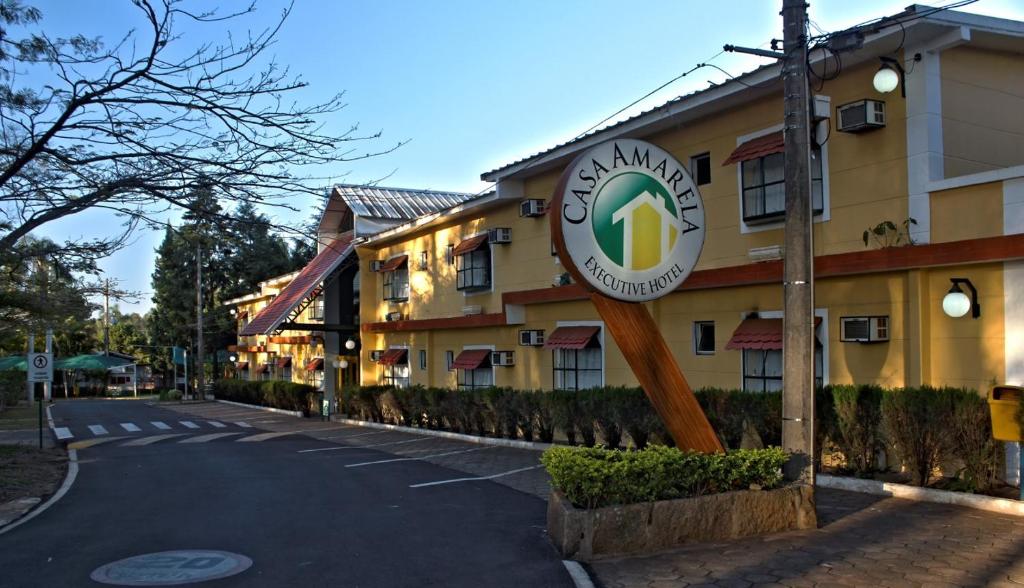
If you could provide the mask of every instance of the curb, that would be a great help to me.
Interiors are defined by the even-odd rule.
[[[924,488],[902,484],[827,475],[817,475],[815,484],[820,487],[851,491],[903,499],[961,506],[1011,516],[1024,517],[1024,502],[1016,500],[980,495]]]
[[[576,588],[595,588],[595,587],[584,567],[578,562],[571,560],[563,560],[562,562],[570,576]]]
[[[77,457],[77,451],[73,449],[68,451],[68,469],[64,481],[56,493],[45,502],[21,517],[0,528],[0,536],[31,520],[58,502],[71,488],[77,476],[79,467]]]
[[[217,399],[215,402],[241,407],[248,408],[292,416],[300,418],[303,418],[303,413],[300,411],[291,411],[269,407],[254,405],[231,401]]]
[[[439,437],[486,445],[541,451],[551,448],[553,444],[548,443],[532,442],[498,438],[482,437],[471,435],[437,430],[370,422],[345,418],[336,418],[332,421],[356,426],[409,433],[414,434]]]

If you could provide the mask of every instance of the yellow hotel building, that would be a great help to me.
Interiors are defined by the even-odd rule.
[[[359,263],[359,381],[363,384],[576,389],[600,385],[638,384],[580,285],[572,284],[553,253],[547,207],[562,171],[576,155],[597,143],[622,138],[640,139],[664,148],[691,169],[706,208],[706,243],[695,270],[676,292],[648,305],[691,385],[768,390],[782,387],[781,344],[783,231],[782,92],[779,64],[768,65],[726,83],[670,101],[656,109],[481,175],[497,185],[492,192],[353,240]],[[841,54],[842,68],[835,78],[815,83],[813,179],[817,377],[821,383],[876,383],[884,386],[951,385],[985,390],[994,383],[1024,383],[1024,97],[1024,23],[912,5],[884,26],[856,30],[862,47]],[[906,71],[903,90],[882,94],[872,87],[883,57],[897,57]],[[954,319],[943,312],[942,299],[954,287],[970,295],[973,286],[979,312]],[[864,243],[864,231],[887,222],[908,232],[894,248],[895,233]],[[811,66],[834,73],[835,60],[819,50]],[[657,220],[633,217],[657,229]]]

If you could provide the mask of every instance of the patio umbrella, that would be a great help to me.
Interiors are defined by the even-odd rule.
[[[104,370],[116,367],[131,365],[136,362],[131,360],[113,356],[109,356],[101,354],[86,354],[60,359],[55,362],[54,369],[67,370]]]

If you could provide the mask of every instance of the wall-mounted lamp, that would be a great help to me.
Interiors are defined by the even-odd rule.
[[[346,369],[349,365],[349,363],[346,359],[342,359],[335,362],[335,367],[342,369]]]
[[[354,350],[356,347],[356,341],[351,336],[345,343],[344,345],[347,350]]]
[[[942,303],[943,311],[949,316],[955,318],[964,317],[970,310],[972,313],[972,317],[977,319],[980,315],[980,305],[978,304],[977,291],[969,279],[963,278],[951,278],[952,286],[950,290],[944,297]],[[965,285],[970,292],[970,297],[961,290],[960,284]]]
[[[231,308],[229,311],[231,316],[233,316],[233,317],[237,315],[237,309],[235,308]]]
[[[906,98],[906,89],[905,84],[906,72],[899,60],[891,57],[882,56],[880,58],[881,64],[873,79],[873,85],[876,91],[880,93],[888,93],[900,87],[902,97]],[[915,63],[921,60],[921,54],[915,54],[913,60]]]
[[[229,360],[234,363],[235,362],[237,362],[238,358],[238,357],[236,354],[232,354],[229,356]]]

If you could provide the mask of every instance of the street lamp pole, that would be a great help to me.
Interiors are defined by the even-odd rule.
[[[813,265],[810,160],[810,106],[807,70],[807,16],[805,0],[783,0],[783,60],[782,65],[784,96],[785,224],[784,297],[782,444],[791,457],[783,469],[787,479],[814,485],[814,366]]]
[[[199,394],[205,394],[204,377],[204,357],[203,316],[202,293],[202,250],[201,245],[197,239],[196,254],[196,309],[197,321],[196,374],[197,381],[196,390],[197,398]]]

